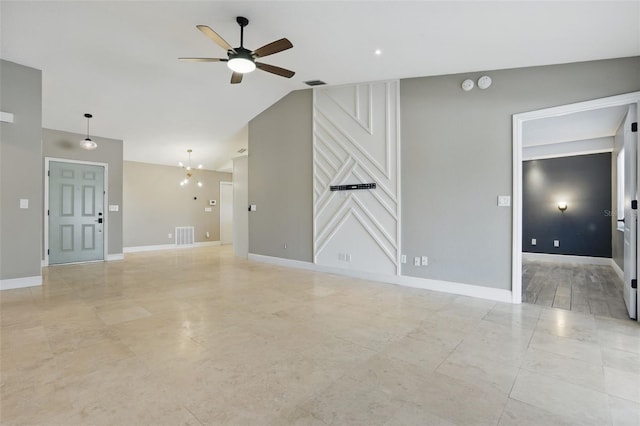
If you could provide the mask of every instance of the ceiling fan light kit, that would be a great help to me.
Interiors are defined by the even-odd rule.
[[[241,30],[239,47],[234,48],[213,30],[209,27],[205,25],[196,25],[198,29],[227,52],[227,58],[179,58],[179,60],[187,62],[227,62],[228,68],[232,70],[231,84],[237,84],[241,82],[244,74],[252,72],[257,68],[267,72],[289,78],[293,77],[296,72],[275,66],[263,63],[256,62],[256,59],[283,51],[293,47],[292,43],[287,39],[283,38],[263,46],[253,51],[246,49],[243,43],[244,27],[248,25],[249,21],[246,17],[237,17],[236,20]]]

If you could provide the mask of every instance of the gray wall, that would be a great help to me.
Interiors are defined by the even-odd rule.
[[[594,154],[535,160],[523,162],[523,187],[522,210],[523,238],[522,251],[527,252],[611,258],[612,233],[611,228],[611,152]],[[558,208],[558,201],[566,201],[569,207],[562,213]],[[559,247],[554,247],[554,239],[559,241]],[[536,245],[531,244],[531,239],[536,239]]]
[[[195,242],[219,241],[219,225],[220,221],[219,206],[219,181],[232,181],[232,174],[198,169],[195,176],[204,183],[201,189],[192,183],[185,186],[179,186],[180,181],[185,178],[184,168],[126,161],[124,167],[124,247],[133,247],[171,244],[175,242],[174,235],[176,226],[195,226]],[[218,204],[214,206],[209,206],[209,199],[217,200]],[[211,207],[211,212],[204,211],[207,207]],[[206,231],[211,235],[206,238]],[[172,238],[167,237],[172,233]]]
[[[409,257],[429,255],[429,266],[403,265],[403,275],[436,279],[504,289],[511,289],[511,208],[497,208],[497,196],[512,194],[512,114],[640,90],[640,57],[600,61],[418,78],[401,80],[402,196],[402,251]],[[307,90],[292,93],[251,121],[249,127],[249,201],[258,205],[258,211],[250,214],[250,252],[291,259],[312,261],[312,156],[311,92]],[[486,90],[461,91],[460,84],[466,78],[476,79],[485,74],[493,78],[493,85]],[[297,246],[295,252],[283,249],[283,241],[294,238]]]
[[[402,274],[505,289],[511,289],[511,208],[497,208],[497,196],[512,194],[512,114],[640,90],[640,57],[495,71],[478,72],[401,80],[402,155],[402,226],[403,250],[410,258],[415,255],[428,255],[429,267],[415,267],[409,264],[404,265]],[[494,80],[490,89],[465,92],[459,88],[465,78],[476,80],[485,73]]]
[[[0,123],[0,280],[41,276],[41,248],[43,188],[42,183],[43,169],[41,165],[42,157],[42,84],[41,71],[0,59],[0,110],[14,114],[14,123]],[[29,209],[19,209],[19,199],[29,199]]]
[[[249,204],[257,204],[257,211],[249,213],[249,253],[312,262],[312,210],[313,206],[312,181],[312,91],[308,89],[292,92],[249,122]]]
[[[104,163],[108,163],[108,196],[107,205],[119,205],[119,212],[106,212],[108,224],[108,254],[121,254],[123,247],[123,216],[124,212],[123,199],[123,140],[105,138],[91,135],[91,139],[99,145],[96,149],[88,151],[80,148],[79,143],[87,135],[48,129],[43,129],[43,157],[49,157],[63,159]],[[77,120],[85,120],[80,115]],[[40,167],[44,169],[44,158],[43,163]]]

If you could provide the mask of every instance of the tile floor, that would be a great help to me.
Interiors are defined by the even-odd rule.
[[[43,425],[551,425],[640,425],[640,327],[637,323],[533,305],[512,305],[237,260],[226,246],[127,255],[125,261],[45,268],[44,287],[0,292],[1,338],[1,424]]]
[[[537,261],[523,261],[523,302],[544,306],[621,319],[628,319],[629,317],[623,298],[623,283],[611,266],[590,265],[570,263],[557,263]]]

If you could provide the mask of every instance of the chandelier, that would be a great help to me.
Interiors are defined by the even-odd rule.
[[[180,167],[186,170],[186,177],[180,182],[180,186],[187,185],[194,176],[194,170],[191,165],[191,157],[192,149],[188,149],[188,161],[187,166],[181,162],[178,163]],[[203,185],[201,181],[195,178],[198,187],[202,187]],[[202,169],[203,166],[201,164],[197,166],[197,169]]]

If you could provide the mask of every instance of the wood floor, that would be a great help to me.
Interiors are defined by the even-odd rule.
[[[588,265],[571,263],[555,263],[536,261],[523,261],[523,302],[550,307],[621,319],[629,319],[623,298],[623,284],[611,266]]]

